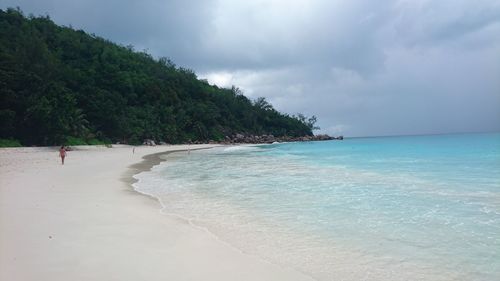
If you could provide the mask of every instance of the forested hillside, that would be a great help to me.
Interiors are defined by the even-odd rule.
[[[173,143],[196,141],[221,140],[227,135],[242,133],[260,135],[265,134],[296,136],[312,135],[315,118],[295,117],[280,113],[262,98],[252,102],[236,88],[225,89],[210,85],[206,81],[198,79],[193,71],[177,66],[167,58],[155,59],[147,53],[134,51],[132,47],[124,47],[83,31],[56,25],[47,17],[26,17],[19,10],[0,10],[0,139],[17,139],[24,145],[54,145],[72,141],[85,143],[112,142],[138,143],[146,138]]]

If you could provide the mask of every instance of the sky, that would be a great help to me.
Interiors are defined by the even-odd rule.
[[[381,0],[377,1],[341,0],[113,0],[0,0],[0,8],[20,7],[26,15],[48,15],[58,24],[84,30],[123,45],[133,45],[136,50],[148,52],[157,58],[168,57],[179,66],[194,70],[199,78],[222,87],[238,86],[251,99],[265,97],[277,110],[290,114],[302,113],[308,116],[316,115],[321,129],[315,133],[350,136],[370,136],[492,131],[500,131],[500,0]]]

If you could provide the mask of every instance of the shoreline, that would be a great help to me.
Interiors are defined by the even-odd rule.
[[[22,148],[0,149],[0,266],[0,280],[7,280],[182,280],[312,280],[308,277],[294,270],[280,267],[241,253],[179,218],[164,215],[158,211],[161,206],[154,204],[143,194],[132,189],[130,181],[135,181],[130,177],[128,183],[124,177],[144,168],[149,168],[162,161],[160,155],[174,151],[191,150],[214,146],[172,146],[140,147],[132,154],[132,146],[117,146],[112,148],[92,147],[82,147],[68,153],[65,165],[61,165],[56,150],[49,148]]]
[[[132,164],[127,167],[127,171],[124,174],[122,178],[123,181],[131,186],[131,188],[135,191],[133,184],[138,181],[133,176],[142,172],[146,172],[151,170],[155,166],[167,160],[160,157],[165,156],[173,153],[177,153],[189,151],[193,151],[206,149],[210,149],[215,147],[224,146],[222,145],[210,145],[210,147],[203,148],[187,149],[183,149],[168,151],[158,152],[150,154],[145,155],[142,157],[142,161]]]
[[[214,228],[214,224],[204,223],[195,214],[178,212],[175,208],[169,208],[170,203],[175,206],[177,201],[182,202],[183,198],[177,198],[169,194],[162,197],[162,193],[155,193],[154,189],[145,188],[141,191],[134,188],[136,192],[157,200],[162,208],[160,212],[167,216],[180,219],[188,223],[193,227],[204,231],[218,241],[234,249],[242,254],[282,268],[295,270],[308,277],[312,280],[332,280],[330,274],[334,275],[337,279],[348,280],[362,279],[365,273],[373,276],[373,280],[408,280],[414,277],[419,280],[462,280],[457,277],[450,277],[455,273],[442,271],[430,267],[426,264],[412,263],[399,263],[389,266],[383,256],[371,256],[346,247],[335,246],[335,254],[327,255],[321,251],[306,252],[306,256],[319,257],[324,260],[328,260],[330,265],[343,265],[332,271],[322,271],[317,267],[303,268],[293,261],[282,261],[279,253],[275,256],[253,250],[239,243],[246,240],[241,235],[229,236],[225,233],[235,234],[233,230],[228,228]],[[147,174],[139,180],[145,180],[145,186],[155,186],[156,181],[149,182],[147,178],[156,178],[161,175],[168,178],[168,174],[163,174],[171,167],[166,167],[157,170],[163,173],[152,172],[152,175]],[[187,169],[191,172],[198,162],[204,162],[197,158],[193,158],[180,170],[173,170],[181,173]],[[300,241],[305,233],[300,233],[296,231],[290,240],[290,245],[300,245]],[[280,231],[275,232],[271,229],[266,229],[263,233],[277,241],[281,240]],[[237,213],[231,208],[231,204],[227,204],[219,217],[226,218],[224,214],[233,215]],[[390,276],[384,276],[380,269],[384,269],[395,274]],[[199,206],[196,200],[187,200],[188,209],[192,201],[193,206]],[[267,245],[262,239],[259,243],[253,243],[253,245]],[[161,162],[161,155],[155,155],[157,163]],[[189,156],[182,154],[174,157],[176,159]],[[299,256],[305,252],[294,252],[293,256]],[[241,226],[243,224],[233,223],[233,225]],[[281,251],[281,253],[285,252],[289,254],[293,252]],[[370,263],[371,267],[363,267]],[[263,230],[258,226],[254,228]],[[210,161],[212,165],[217,164]],[[239,239],[234,240],[235,236]],[[207,209],[207,213],[211,212]],[[252,232],[247,230],[242,231]]]
[[[208,228],[197,224],[190,219],[179,214],[175,213],[164,212],[165,204],[160,197],[153,194],[138,190],[135,184],[140,181],[134,176],[144,172],[150,172],[152,168],[168,160],[166,157],[171,154],[176,154],[189,151],[194,151],[208,149],[212,149],[218,147],[229,147],[245,145],[267,145],[265,144],[238,144],[220,145],[220,144],[213,147],[193,149],[187,149],[163,152],[155,153],[143,156],[143,161],[129,166],[129,170],[127,171],[126,175],[122,180],[128,184],[132,191],[154,200],[158,204],[160,208],[159,210],[162,215],[181,220],[185,222],[194,228],[202,231],[211,237],[219,243],[236,251],[242,255],[279,268],[285,270],[294,271],[311,281],[316,281],[316,279],[308,274],[292,267],[279,264],[268,260],[258,255],[247,252],[241,249],[220,237]],[[183,158],[187,156],[179,156]]]

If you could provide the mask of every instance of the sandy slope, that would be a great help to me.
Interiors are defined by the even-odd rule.
[[[184,221],[160,214],[158,202],[148,197],[134,192],[123,178],[130,176],[129,166],[141,162],[144,155],[169,150],[187,149],[187,146],[138,147],[133,155],[132,148],[127,146],[116,146],[112,149],[89,147],[69,152],[64,166],[60,165],[57,148],[30,148],[0,149],[0,280],[155,280],[311,280],[300,273],[273,265],[243,254],[219,241],[209,234],[191,226]],[[188,146],[192,149],[204,146]]]

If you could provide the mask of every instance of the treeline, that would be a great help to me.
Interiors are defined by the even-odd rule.
[[[167,58],[154,59],[147,53],[134,51],[132,47],[121,46],[86,32],[54,24],[49,17],[27,17],[18,9],[0,10],[0,139],[18,140],[24,145],[55,145],[70,141],[83,143],[116,142],[135,144],[147,138],[172,143],[195,141],[222,140],[226,135],[238,133],[298,136],[312,135],[315,119],[291,116],[277,112],[263,97],[253,102],[244,96],[238,88],[225,89],[210,85],[205,80],[199,80],[193,71],[177,66]]]

